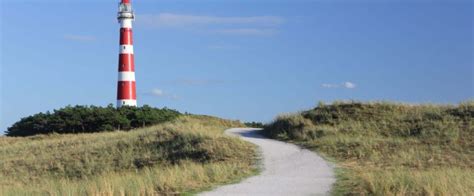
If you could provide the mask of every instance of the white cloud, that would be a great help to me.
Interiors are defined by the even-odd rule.
[[[151,92],[152,95],[160,97],[160,96],[164,96],[164,92],[160,89],[153,89]]]
[[[357,85],[355,83],[351,82],[345,82],[341,84],[327,84],[327,83],[320,85],[324,88],[340,88],[353,89],[357,87]]]
[[[345,88],[352,89],[356,88],[356,84],[355,84],[351,82],[345,82],[344,85]]]
[[[258,36],[272,35],[277,33],[277,30],[273,29],[254,28],[237,28],[233,29],[223,29],[213,31],[219,34],[234,35],[260,35]]]
[[[240,17],[220,17],[216,16],[194,15],[179,14],[169,13],[162,13],[155,15],[152,14],[140,15],[137,17],[141,23],[154,27],[181,27],[192,26],[215,25],[247,25],[270,26],[276,26],[280,25],[286,21],[282,18],[277,16],[262,16]]]
[[[180,85],[195,86],[213,85],[223,84],[227,81],[222,80],[218,80],[202,79],[183,79],[179,80],[176,80],[172,81],[172,83]]]
[[[176,95],[167,93],[166,94],[163,90],[156,88],[154,89],[153,89],[148,93],[147,94],[157,97],[169,98],[175,100],[181,99],[180,98],[180,97]]]
[[[96,39],[97,38],[93,36],[77,35],[64,35],[63,38],[67,40],[78,41],[95,41]]]

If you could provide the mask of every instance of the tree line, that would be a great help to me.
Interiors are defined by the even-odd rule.
[[[61,133],[59,134],[74,133],[87,133],[118,130],[126,130],[153,125],[164,122],[170,121],[181,115],[178,111],[166,108],[155,108],[145,105],[142,107],[126,107],[116,108],[111,104],[106,107],[90,106],[69,106],[56,110],[52,112],[40,113],[23,118],[9,127],[6,133],[7,136],[29,136],[38,134]]]

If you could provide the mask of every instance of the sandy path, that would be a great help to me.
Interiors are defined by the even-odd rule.
[[[237,184],[225,185],[209,192],[202,193],[201,195],[214,195],[218,196],[227,195],[287,195],[291,196],[304,195],[328,195],[332,185],[335,181],[332,166],[316,154],[308,150],[302,149],[295,145],[269,139],[263,137],[257,133],[259,129],[250,129],[236,128],[225,131],[229,134],[239,135],[243,139],[259,146],[262,153],[263,161],[263,170],[261,174],[257,176],[251,177]]]

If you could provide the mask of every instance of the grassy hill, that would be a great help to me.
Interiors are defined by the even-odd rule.
[[[270,137],[296,143],[318,152],[338,163],[338,179],[333,193],[337,195],[474,195],[474,102],[463,103],[457,106],[425,105],[413,105],[389,103],[377,103],[337,102],[330,105],[320,104],[316,108],[298,113],[279,116],[275,121],[265,127],[264,133]]]
[[[223,132],[226,128],[244,126],[238,122],[225,120],[206,116],[184,115],[171,122],[126,132],[121,131],[100,133],[40,135],[22,138],[0,137],[0,195],[103,195],[132,195],[183,194],[208,188],[220,184],[232,182],[255,173],[254,162],[255,151],[252,145],[235,138],[224,136]]]

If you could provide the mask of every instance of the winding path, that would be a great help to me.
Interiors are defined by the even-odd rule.
[[[202,193],[201,195],[208,196],[214,195],[218,196],[229,195],[243,195],[247,196],[256,195],[270,195],[268,196],[283,195],[295,196],[302,195],[328,195],[332,185],[335,181],[333,170],[333,166],[311,151],[301,148],[295,145],[266,138],[258,134],[259,129],[236,128],[225,131],[228,133],[239,136],[243,139],[259,146],[263,157],[263,170],[261,174],[257,176],[251,177],[237,184],[225,185],[209,192]]]

